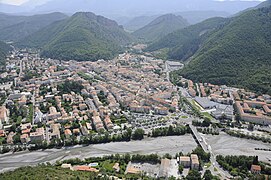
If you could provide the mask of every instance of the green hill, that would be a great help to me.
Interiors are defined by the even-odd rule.
[[[132,33],[134,36],[140,39],[142,39],[146,41],[153,41],[159,38],[175,31],[183,28],[187,26],[188,26],[188,22],[180,16],[178,16],[171,14],[167,14],[157,18],[151,22],[147,25]]]
[[[248,11],[233,18],[222,28],[212,33],[193,57],[189,64],[180,72],[180,75],[195,81],[205,82],[209,82],[217,84],[223,84],[239,86],[248,88],[257,92],[267,93],[271,94],[271,15],[271,7]]]
[[[7,40],[7,41],[11,40],[16,42],[17,41],[24,38],[33,33],[36,32],[42,28],[56,21],[62,20],[68,17],[64,14],[60,13],[51,13],[49,14],[45,14],[29,16],[15,16],[3,14],[0,14],[0,40]]]
[[[98,176],[95,173],[78,171],[72,171],[69,169],[65,169],[60,167],[54,166],[50,166],[41,165],[33,167],[28,166],[26,167],[22,167],[10,172],[2,173],[0,175],[0,179],[11,180],[23,179],[32,180],[38,180],[59,179],[71,179],[69,180],[76,179],[87,180],[92,179],[95,179],[90,177],[94,177]]]
[[[176,31],[165,36],[161,38],[153,43],[149,45],[146,51],[155,51],[159,50],[162,52],[166,52],[166,57],[170,59],[174,59],[181,60],[185,61],[186,60],[190,57],[199,49],[200,45],[209,35],[212,31],[226,23],[227,19],[223,18],[211,18],[200,23],[186,27],[186,28]]]
[[[5,43],[1,41],[0,42],[0,66],[1,68],[4,64],[5,65],[6,56],[11,49],[10,46]]]
[[[132,39],[130,35],[123,30],[116,22],[89,12],[80,12],[75,14],[71,17],[62,21],[56,22],[29,36],[18,43],[19,46],[41,48],[41,55],[45,57],[55,58],[64,60],[68,60],[72,59],[77,60],[88,60],[109,59],[113,57],[121,50],[121,46],[131,42]]]

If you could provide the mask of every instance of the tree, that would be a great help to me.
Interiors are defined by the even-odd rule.
[[[201,180],[201,173],[198,171],[193,169],[191,170],[190,170],[186,178],[188,180]]]
[[[206,170],[203,177],[205,180],[212,180],[213,178],[213,176],[210,170]]]
[[[166,153],[163,157],[163,158],[172,159],[172,156],[168,153]]]
[[[17,134],[13,136],[13,143],[16,144],[21,142],[20,139],[20,134]]]
[[[256,165],[260,164],[259,163],[258,158],[258,156],[255,156],[253,160],[253,164]]]
[[[181,165],[180,164],[178,169],[180,174],[184,173],[183,172],[183,166]]]
[[[143,129],[139,128],[140,129],[136,129],[132,134],[132,139],[135,140],[140,140],[144,139],[144,133],[145,133]]]
[[[251,131],[255,130],[254,129],[254,126],[251,122],[248,126],[248,130]]]
[[[210,160],[210,153],[203,152],[205,151],[199,146],[194,150],[193,151],[192,153],[195,154],[197,154],[200,160],[201,160],[205,162],[209,162]]]
[[[202,121],[202,126],[205,127],[209,127],[211,123],[211,120],[209,118],[205,117],[203,123]]]

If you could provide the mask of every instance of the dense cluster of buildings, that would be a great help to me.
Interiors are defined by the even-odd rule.
[[[201,109],[209,112],[214,118],[219,119],[233,119],[234,115],[234,107],[236,111],[236,115],[240,116],[240,120],[247,122],[258,124],[267,125],[271,125],[271,97],[265,94],[258,96],[257,94],[252,92],[248,92],[243,89],[231,88],[231,87],[215,85],[208,83],[195,83],[189,80],[183,78],[181,81],[182,86],[185,87],[189,95],[194,101]]]
[[[232,94],[235,90],[235,88],[232,88],[225,86],[214,85],[209,83],[194,83],[193,81],[182,78],[180,82],[187,92],[187,96],[192,99],[193,99],[193,101],[201,111],[208,111],[214,118],[219,119],[228,119],[230,120],[234,118],[234,107],[233,109],[234,99]]]
[[[239,116],[240,116],[241,120],[257,124],[267,125],[271,125],[271,97],[268,95],[257,96],[255,93],[247,92],[244,90],[240,90],[233,93],[235,100],[236,100],[235,107]]]
[[[175,111],[178,107],[178,101],[179,99],[176,87],[167,80],[166,75],[163,71],[165,66],[163,61],[143,56],[133,55],[126,53],[113,60],[107,61],[102,60],[95,62],[85,62],[67,61],[63,62],[56,60],[39,58],[38,54],[25,51],[15,52],[7,58],[7,72],[0,75],[8,79],[7,82],[1,86],[1,91],[6,97],[5,102],[0,108],[0,127],[2,136],[11,140],[7,143],[13,144],[13,137],[19,135],[21,143],[46,141],[48,144],[53,139],[64,139],[73,136],[87,136],[89,133],[107,131],[111,132],[121,129],[119,125],[113,123],[111,119],[111,115],[121,115],[123,110],[127,110],[137,113],[150,113],[162,115],[166,115],[171,111]],[[62,92],[66,87],[60,87],[66,82],[73,83],[71,82],[79,83],[82,88],[78,91]],[[21,108],[26,110],[19,120],[15,117],[20,115],[20,111],[13,111]],[[12,77],[9,82],[8,78]]]
[[[115,97],[117,102],[123,106],[131,111],[139,113],[147,113],[152,112],[156,114],[164,115],[168,114],[169,110],[175,110],[178,106],[178,95],[176,87],[166,80],[166,75],[162,73],[164,66],[164,62],[147,57],[143,56],[135,56],[128,54],[121,54],[118,59],[110,61],[100,61],[90,64],[94,72],[98,74],[104,79],[105,83],[101,84]]]

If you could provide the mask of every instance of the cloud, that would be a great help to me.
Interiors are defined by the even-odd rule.
[[[19,5],[24,3],[28,1],[29,0],[0,0],[1,3],[3,3],[15,5]]]

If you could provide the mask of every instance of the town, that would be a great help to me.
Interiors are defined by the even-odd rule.
[[[174,177],[178,178],[189,176],[189,169],[203,172],[202,176],[207,169],[214,175],[224,179],[230,178],[234,175],[218,164],[217,155],[214,154],[213,145],[206,136],[212,135],[214,137],[222,133],[233,138],[253,139],[263,143],[271,143],[271,99],[269,95],[253,93],[243,89],[231,87],[215,85],[205,82],[198,83],[184,78],[178,79],[174,78],[174,71],[182,68],[183,64],[177,62],[160,60],[147,54],[126,52],[109,61],[101,60],[95,62],[83,61],[65,61],[40,58],[39,53],[26,49],[14,50],[7,58],[6,70],[1,73],[0,98],[1,103],[0,112],[0,141],[2,153],[53,148],[60,148],[73,146],[139,140],[161,136],[178,136],[186,134],[190,134],[200,150],[193,150],[192,154],[179,154],[175,156],[169,155],[159,160],[159,165],[144,164],[129,161],[126,165],[124,174],[147,174],[152,177]],[[73,166],[69,163],[62,163],[61,168],[82,171],[100,172],[95,165]],[[265,148],[257,150],[265,154],[256,156],[265,163],[270,163],[271,156],[265,153],[271,149]],[[261,173],[261,166],[253,164],[249,170],[252,174]],[[115,162],[113,168],[116,172],[120,172],[120,164]]]

